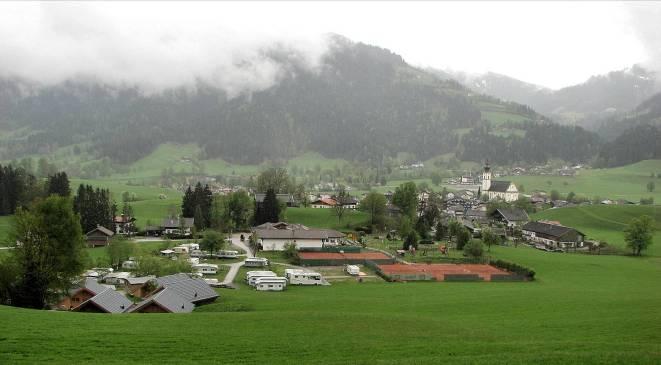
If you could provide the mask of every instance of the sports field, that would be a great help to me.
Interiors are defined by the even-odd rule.
[[[188,315],[110,315],[38,311],[0,307],[0,364],[61,364],[102,362],[109,364],[304,364],[420,364],[437,363],[470,364],[560,364],[574,363],[625,364],[651,364],[661,362],[661,280],[661,257],[640,258],[549,253],[527,248],[493,247],[494,256],[530,266],[537,271],[537,281],[518,283],[336,283],[328,287],[292,287],[282,293],[267,293],[248,290],[221,290],[220,301],[200,308]]]

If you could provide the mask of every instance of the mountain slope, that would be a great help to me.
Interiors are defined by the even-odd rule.
[[[522,155],[517,145],[541,143],[539,133],[522,138],[540,125],[549,125],[548,121],[528,107],[475,93],[453,80],[443,80],[427,72],[410,66],[401,57],[388,50],[335,37],[333,45],[318,69],[311,70],[298,64],[296,56],[275,47],[266,54],[287,70],[278,84],[266,90],[229,99],[222,90],[201,82],[193,89],[179,88],[148,95],[135,88],[110,86],[91,81],[74,80],[40,89],[10,104],[0,118],[7,121],[6,128],[20,129],[20,137],[0,140],[1,159],[10,159],[33,153],[46,153],[62,146],[79,144],[89,153],[125,164],[140,159],[163,142],[196,143],[204,149],[203,159],[218,157],[237,163],[254,163],[276,158],[289,158],[306,151],[318,152],[327,157],[378,162],[385,156],[393,156],[400,152],[410,152],[422,160],[444,153],[474,150],[485,141],[479,137],[463,142],[461,136],[475,129],[487,130],[486,137],[515,149],[502,160],[509,161]],[[554,149],[537,154],[535,161],[568,156]],[[574,155],[576,159],[590,158],[589,154]],[[487,157],[473,154],[471,158],[481,160]],[[573,142],[573,133],[563,133]],[[586,132],[580,131],[575,134],[581,136]]]

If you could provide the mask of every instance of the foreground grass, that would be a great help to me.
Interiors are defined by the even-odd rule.
[[[11,227],[11,224],[12,216],[0,216],[0,246],[4,246],[7,245],[7,240],[9,231]]]
[[[220,291],[221,299],[188,315],[108,315],[37,311],[0,307],[0,363],[11,364],[95,362],[109,364],[168,364],[257,363],[280,364],[410,364],[443,363],[477,364],[658,363],[661,359],[661,312],[657,309],[661,298],[661,261],[657,258],[553,254],[526,248],[497,247],[492,254],[534,267],[540,280],[528,283],[337,283],[329,287],[292,287],[282,293],[260,293],[245,288]]]
[[[626,250],[624,239],[624,230],[633,218],[643,215],[647,215],[653,218],[655,223],[654,242],[647,251],[647,255],[661,256],[661,207],[653,206],[622,206],[595,205],[591,206],[584,206],[546,210],[533,215],[532,219],[545,219],[559,221],[565,225],[573,227],[583,232],[591,239],[605,241],[610,245]]]

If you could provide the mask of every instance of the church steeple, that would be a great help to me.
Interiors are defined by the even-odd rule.
[[[484,167],[484,171],[482,175],[482,192],[488,191],[490,187],[491,183],[491,173],[489,164],[488,160],[487,160]]]

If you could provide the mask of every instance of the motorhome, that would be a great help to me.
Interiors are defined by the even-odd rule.
[[[189,251],[190,252],[194,250],[200,250],[200,248],[199,244],[195,243],[186,243],[178,245],[182,247],[187,247]]]
[[[200,250],[191,250],[189,254],[190,257],[199,258],[205,258],[209,256],[208,254]]]
[[[268,266],[270,261],[266,258],[257,257],[253,257],[251,258],[247,258],[244,262],[244,266],[249,267],[261,267]]]
[[[360,269],[358,265],[346,265],[345,270],[349,275],[356,276],[360,274]]]
[[[133,269],[137,269],[138,267],[138,262],[132,259],[130,260],[123,261],[121,267],[124,269],[132,270]]]
[[[216,253],[215,257],[222,259],[230,259],[235,258],[238,256],[239,252],[234,250],[221,250]]]
[[[188,258],[188,262],[192,265],[196,265],[200,264],[200,259],[196,257],[190,257],[192,258]]]
[[[285,269],[285,276],[289,284],[294,285],[322,285],[322,275],[317,272],[299,269]]]
[[[193,270],[194,270],[199,273],[207,275],[212,275],[217,274],[218,270],[218,265],[214,264],[202,263],[203,264],[198,264],[192,265]]]
[[[187,254],[191,251],[190,250],[188,246],[180,245],[175,247],[172,250],[177,254]]]
[[[268,277],[277,277],[277,276],[274,272],[270,271],[250,271],[246,273],[246,283],[250,285],[250,286],[254,286],[257,279]]]
[[[255,285],[255,289],[259,291],[281,291],[285,290],[287,283],[287,279],[283,277],[263,277],[256,280]]]

